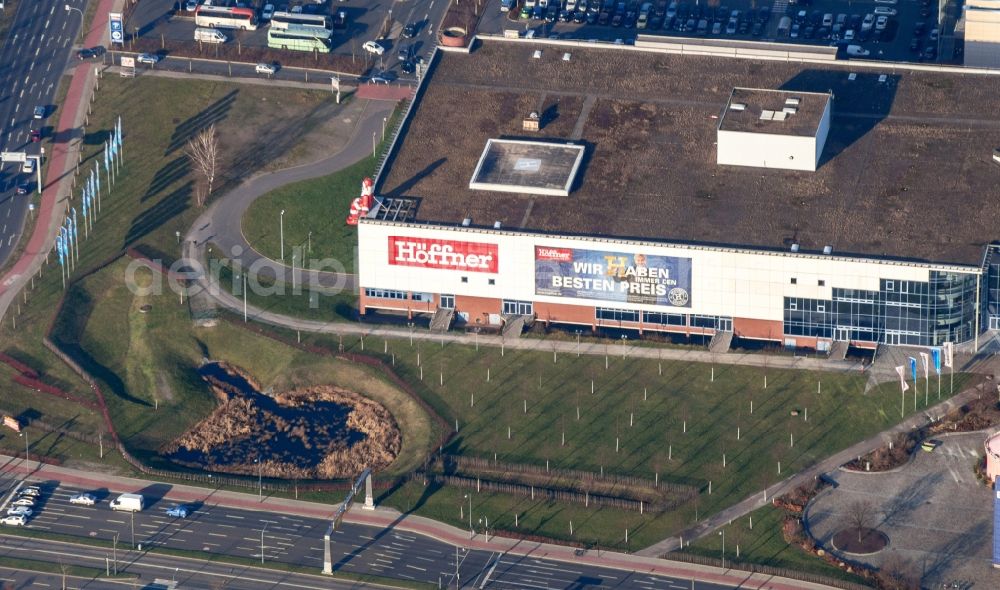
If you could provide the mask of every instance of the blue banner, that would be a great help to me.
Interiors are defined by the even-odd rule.
[[[940,348],[931,348],[931,353],[933,361],[934,369],[939,376],[941,373],[941,354],[942,352]]]
[[[909,357],[910,366],[912,378],[915,382],[917,378],[917,361],[915,357]]]
[[[120,13],[109,13],[109,19],[110,39],[112,44],[124,44],[124,36],[123,15]]]
[[[691,307],[691,258],[650,255],[641,252],[626,253],[543,246],[535,246],[535,295],[579,298],[685,308]]]

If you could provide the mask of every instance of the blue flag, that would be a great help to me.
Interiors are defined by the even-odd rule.
[[[931,348],[931,353],[935,370],[938,375],[942,374],[941,373],[941,352],[942,352],[940,348],[934,347],[936,348]]]
[[[107,142],[105,142],[104,151],[104,163],[105,173],[109,175],[109,158],[110,160],[109,146]]]
[[[56,238],[56,246],[58,257],[59,262],[61,266],[65,266],[65,262],[64,258],[65,254],[64,249],[63,238],[60,233]]]
[[[85,218],[88,216],[88,207],[89,197],[88,190],[85,184],[82,197],[81,202],[83,214]]]
[[[72,208],[71,230],[71,234],[73,241],[77,241],[77,233],[78,228],[77,221],[77,211],[75,207]]]
[[[98,164],[95,160],[95,167],[94,172],[96,190],[98,194],[100,191],[100,176]]]
[[[918,379],[917,378],[917,361],[915,357],[909,357],[910,366],[911,370],[911,375],[914,380]]]
[[[120,150],[122,146],[122,130],[121,117],[120,114],[117,121],[116,134],[116,140],[118,149]]]

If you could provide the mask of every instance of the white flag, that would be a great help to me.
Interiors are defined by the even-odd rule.
[[[944,365],[949,368],[953,368],[953,354],[954,354],[952,342],[944,342]]]
[[[905,366],[896,366],[896,371],[899,375],[903,394],[908,391],[909,387],[905,378]]]
[[[924,352],[920,352],[919,354],[921,358],[924,370],[925,379],[929,378],[929,355]]]

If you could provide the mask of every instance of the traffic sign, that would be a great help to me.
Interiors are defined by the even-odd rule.
[[[135,68],[135,58],[133,57],[121,56],[121,66],[126,67]]]

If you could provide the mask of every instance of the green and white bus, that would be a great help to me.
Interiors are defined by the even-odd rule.
[[[268,28],[268,48],[325,53],[330,53],[330,42],[333,31],[300,25],[288,25],[286,29],[280,30],[273,28]]]

